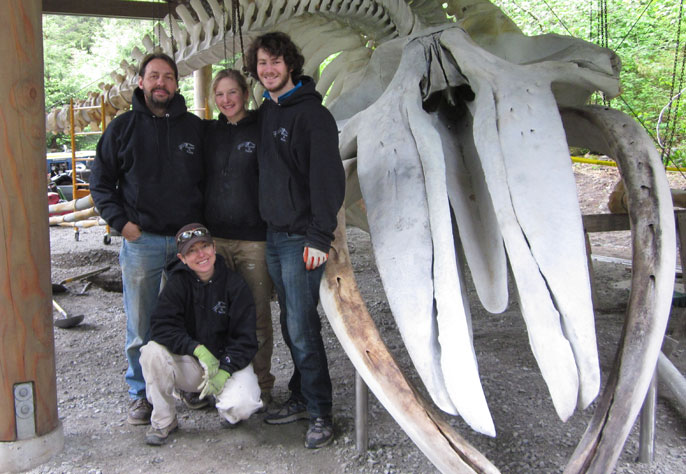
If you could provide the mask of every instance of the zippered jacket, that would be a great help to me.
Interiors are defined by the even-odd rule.
[[[160,294],[156,308],[151,317],[151,339],[167,348],[171,353],[181,355],[192,355],[198,344],[202,344],[219,360],[221,368],[232,374],[246,367],[252,360],[257,352],[256,323],[255,308],[251,291],[241,276],[227,268],[224,259],[216,254],[215,271],[211,281],[203,283],[188,266],[176,258],[167,265],[168,281]]]
[[[90,191],[97,209],[110,226],[120,232],[128,221],[135,223],[144,231],[157,234],[173,236],[178,229],[190,222],[202,222],[203,199],[202,120],[187,111],[184,98],[177,93],[172,98],[165,117],[157,117],[147,108],[142,89],[136,88],[132,99],[133,109],[113,119],[98,142],[96,155],[90,175]]]
[[[205,194],[204,221],[213,236],[228,239],[255,241],[264,241],[266,237],[266,225],[260,215],[258,201],[258,170],[257,153],[260,132],[256,112],[249,112],[248,116],[233,125],[221,114],[218,120],[205,121],[205,134],[203,148],[205,156]]]
[[[259,199],[260,211],[270,230],[305,235],[307,245],[328,253],[337,223],[337,214],[343,202],[345,191],[345,175],[338,148],[338,132],[336,122],[331,114],[321,103],[322,97],[315,89],[314,81],[306,76],[301,76],[301,84],[294,89],[277,103],[269,99],[264,100],[259,110],[259,117],[262,133],[258,154],[259,164]]]

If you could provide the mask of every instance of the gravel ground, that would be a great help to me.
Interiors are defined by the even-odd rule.
[[[93,283],[81,297],[85,282],[68,283],[71,292],[56,295],[56,300],[71,314],[84,314],[84,323],[70,330],[55,329],[58,407],[65,434],[65,449],[31,473],[225,472],[230,473],[352,473],[412,473],[437,472],[371,394],[369,408],[369,450],[362,455],[356,451],[354,421],[354,370],[325,320],[323,331],[333,381],[336,439],[332,446],[313,452],[302,447],[306,422],[268,427],[257,414],[234,430],[222,429],[214,410],[189,411],[179,404],[180,430],[160,449],[143,444],[144,428],[126,424],[127,394],[123,376],[127,365],[123,354],[125,319],[122,307],[121,282],[117,258],[121,238],[113,237],[111,246],[103,245],[104,228],[84,229],[75,242],[73,229],[51,227],[52,282],[109,265],[111,269],[92,279]],[[458,417],[449,420],[467,440],[481,450],[504,473],[541,473],[560,472],[585,429],[593,408],[577,413],[564,424],[557,417],[533,358],[516,299],[502,315],[491,315],[478,308],[474,290],[468,286],[473,303],[474,340],[484,389],[499,434],[493,439],[474,433]],[[638,464],[638,424],[634,427],[615,471],[621,473],[677,473],[686,471],[686,424],[666,390],[661,388],[658,406],[656,460],[652,465]],[[598,295],[596,318],[602,374],[607,377],[616,347],[628,294],[629,266],[598,260],[593,263]],[[357,229],[348,230],[353,265],[361,291],[385,341],[403,367],[410,365],[395,327],[370,250],[369,236]],[[616,180],[616,171],[576,165],[583,212],[604,213],[605,197]],[[273,367],[277,378],[274,396],[278,401],[287,398],[287,384],[292,366],[278,326],[278,307],[274,302],[275,348]],[[618,233],[592,235],[593,253],[629,259],[628,234]],[[683,339],[671,357],[682,372],[686,372],[686,346]],[[683,309],[672,316],[673,323],[684,323]]]

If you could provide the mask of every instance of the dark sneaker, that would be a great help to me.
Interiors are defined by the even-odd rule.
[[[309,418],[309,416],[304,402],[289,398],[289,400],[279,409],[266,415],[264,419],[265,423],[274,425],[285,424]]]
[[[146,398],[143,398],[132,401],[129,407],[127,420],[129,424],[136,425],[144,425],[149,424],[152,411],[152,405],[148,402]]]
[[[311,418],[305,441],[305,447],[311,449],[317,449],[329,445],[333,440],[334,436],[332,420],[331,418],[325,418],[318,417],[314,418]]]
[[[155,428],[151,426],[146,433],[145,438],[146,444],[154,446],[159,446],[163,445],[166,441],[169,435],[173,432],[178,428],[178,422],[175,416],[171,424],[164,428]]]
[[[180,394],[182,401],[186,407],[192,410],[198,410],[206,407],[209,405],[209,401],[207,397],[203,399],[199,399],[200,393],[180,391]]]

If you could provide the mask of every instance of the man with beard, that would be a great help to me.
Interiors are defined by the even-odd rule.
[[[294,364],[294,371],[289,383],[290,397],[282,408],[265,416],[265,422],[275,425],[310,419],[304,446],[313,449],[329,445],[334,438],[332,416],[332,389],[327,359],[321,333],[321,323],[317,310],[320,283],[337,223],[337,214],[343,202],[345,187],[345,176],[338,148],[337,123],[321,102],[323,97],[316,91],[313,79],[303,74],[304,58],[287,34],[272,31],[255,39],[246,55],[246,65],[251,75],[260,81],[266,91],[259,112],[261,139],[258,151],[259,179],[259,206],[261,215],[267,224],[267,266],[277,292],[281,312],[280,323],[284,339],[290,350]]]
[[[138,86],[132,97],[133,109],[112,120],[99,142],[90,177],[90,189],[95,205],[107,223],[124,237],[119,259],[122,270],[124,307],[127,318],[126,353],[128,367],[125,377],[129,387],[130,403],[127,422],[136,425],[149,424],[152,408],[146,399],[145,382],[139,360],[141,347],[150,340],[150,317],[165,278],[163,274],[166,262],[176,255],[175,232],[187,223],[200,221],[202,217],[202,190],[203,168],[201,148],[202,140],[202,121],[187,111],[184,98],[178,94],[178,68],[170,57],[161,53],[153,53],[144,58],[140,65]]]

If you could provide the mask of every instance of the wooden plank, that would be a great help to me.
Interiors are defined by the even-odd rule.
[[[628,214],[594,214],[592,215],[582,215],[584,230],[588,233],[617,231],[630,230]]]
[[[589,233],[600,232],[623,231],[630,230],[628,214],[609,214],[591,214],[582,216],[584,231]],[[686,210],[676,210],[674,211],[677,228],[680,220],[686,225]]]
[[[83,16],[94,16],[118,18],[143,19],[160,19],[165,17],[169,11],[168,3],[171,3],[171,11],[174,12],[178,1],[164,2],[116,0],[42,0],[42,9],[44,14],[70,15]]]

